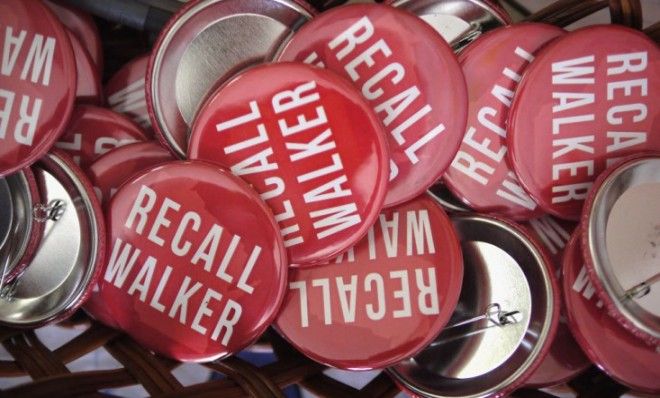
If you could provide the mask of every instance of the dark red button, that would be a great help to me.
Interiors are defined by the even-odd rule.
[[[591,283],[581,253],[577,231],[566,248],[563,267],[563,285],[570,327],[576,339],[580,344],[589,358],[615,380],[630,387],[635,390],[652,393],[660,392],[660,356],[656,347],[649,346],[621,326],[613,317],[609,316],[603,304],[595,294],[595,288]]]
[[[120,186],[131,177],[156,165],[169,161],[174,160],[170,152],[154,141],[132,143],[111,150],[94,161],[88,169],[87,173],[95,189],[97,195],[103,204],[107,204]]]
[[[73,158],[77,164],[84,168],[88,167],[92,163],[101,155],[114,148],[131,143],[148,140],[146,134],[136,125],[127,118],[110,110],[93,106],[81,105],[76,108],[65,133],[55,145],[63,150]]]
[[[35,1],[7,0],[0,3],[0,34],[2,70],[0,72],[0,176],[6,175],[32,164],[46,153],[64,130],[72,111],[76,88],[75,62],[71,45],[64,27],[60,23],[42,3]]]
[[[73,49],[76,62],[77,77],[76,90],[76,103],[81,103],[95,105],[102,105],[103,101],[103,96],[99,72],[91,57],[83,46],[80,40],[70,31],[67,32]]]
[[[186,162],[180,161],[163,164],[137,176],[120,188],[110,203],[108,216],[109,248],[108,262],[101,282],[100,293],[115,321],[139,343],[156,352],[183,361],[211,361],[239,351],[255,341],[273,320],[284,296],[287,276],[286,255],[277,225],[265,204],[245,182],[217,166],[202,162]]]
[[[386,128],[391,155],[389,188],[385,203],[386,207],[401,203],[418,196],[438,180],[451,162],[464,134],[467,111],[467,97],[464,78],[452,50],[437,32],[423,20],[407,12],[387,6],[370,4],[357,4],[333,9],[318,16],[298,31],[280,54],[279,61],[297,61],[322,66],[339,73],[352,80],[361,91]]]
[[[117,112],[126,115],[148,132],[152,132],[151,123],[147,109],[145,95],[145,79],[149,56],[145,55],[132,60],[122,67],[108,82],[105,87],[105,93],[108,106]]]
[[[416,199],[383,212],[367,236],[354,247],[326,265],[305,269],[293,269],[289,276],[289,290],[276,322],[277,329],[298,349],[316,361],[343,369],[364,370],[389,366],[414,355],[432,341],[449,319],[455,308],[461,289],[463,266],[459,241],[446,214],[427,194]]]
[[[278,63],[254,68],[232,80],[213,94],[200,110],[192,129],[188,154],[190,158],[211,161],[227,168],[253,185],[273,211],[281,229],[291,263],[302,265],[329,259],[356,243],[378,217],[387,188],[388,153],[382,125],[360,94],[349,82],[332,72],[302,64]]]
[[[157,165],[173,160],[171,153],[155,142],[139,142],[116,148],[99,158],[86,170],[98,198],[105,207],[120,186],[132,177]],[[96,285],[85,305],[85,310],[96,319],[107,325],[118,328],[119,327],[114,320],[107,305],[99,294],[99,287]]]
[[[657,129],[657,116],[660,111],[660,51],[655,43],[641,32],[617,25],[587,27],[573,32],[548,45],[526,71],[512,105],[509,121],[508,141],[512,165],[522,185],[546,212],[567,219],[578,219],[584,200],[596,177],[611,163],[624,156],[644,150],[660,150],[660,134],[655,134]]]
[[[541,216],[542,212],[534,201],[522,188],[506,160],[506,121],[514,93],[524,71],[542,46],[563,34],[563,30],[552,25],[525,23],[497,29],[481,36],[460,53],[459,58],[468,86],[469,107],[467,129],[459,150],[444,178],[447,187],[460,199],[476,211],[496,214],[520,220]]]
[[[103,49],[100,36],[98,30],[92,17],[74,8],[50,1],[43,1],[57,17],[80,41],[92,59],[98,74],[101,75],[103,71]]]
[[[561,316],[558,324],[557,333],[554,338],[548,354],[526,382],[526,385],[535,387],[550,386],[561,384],[572,379],[589,367],[591,363],[575,340],[567,324],[566,309],[562,301]],[[568,242],[575,227],[574,223],[554,218],[550,216],[544,216],[529,221],[526,225],[533,235],[546,249],[552,260],[551,264],[556,275],[560,278],[562,261],[565,246]]]

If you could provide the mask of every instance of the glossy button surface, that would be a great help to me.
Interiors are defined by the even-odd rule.
[[[8,0],[0,2],[0,42],[3,49],[1,56],[3,68],[0,78],[0,176],[6,175],[30,165],[44,155],[64,129],[72,111],[76,88],[76,70],[74,56],[66,31],[60,23],[42,3],[34,1]]]
[[[448,218],[439,205],[425,194],[417,199],[384,211],[366,237],[355,246],[328,264],[307,269],[295,269],[290,272],[288,293],[276,323],[277,329],[297,348],[316,361],[340,368],[359,370],[380,368],[394,364],[413,355],[426,346],[449,320],[459,296],[463,272],[462,258],[458,239]]]
[[[76,88],[76,103],[81,103],[95,105],[102,105],[103,101],[103,96],[101,84],[101,79],[97,67],[93,62],[93,60],[84,47],[79,38],[70,31],[67,32],[73,49],[76,62],[77,79]]]
[[[565,33],[562,29],[549,25],[527,23],[496,29],[480,37],[459,54],[459,58],[468,86],[469,107],[467,128],[460,148],[444,177],[445,184],[457,197],[476,211],[497,214],[514,219],[528,219],[540,216],[542,212],[532,198],[524,191],[507,162],[506,121],[514,93],[523,73],[541,46]]]
[[[575,340],[568,326],[565,306],[562,299],[561,316],[559,320],[557,331],[548,354],[527,381],[526,385],[535,387],[556,385],[570,380],[589,367],[591,363]],[[542,217],[530,220],[525,225],[531,233],[545,248],[550,256],[554,274],[561,278],[562,261],[565,248],[575,228],[575,223],[558,219],[547,215]]]
[[[188,154],[190,158],[210,161],[226,167],[252,185],[271,208],[279,224],[291,263],[303,265],[329,259],[356,243],[365,234],[380,212],[387,186],[388,156],[383,127],[361,95],[349,82],[332,72],[302,64],[279,63],[256,67],[230,81],[213,94],[200,110],[193,127]]]
[[[660,355],[655,347],[649,346],[624,328],[612,317],[607,314],[607,310],[595,294],[595,289],[589,280],[588,273],[581,254],[578,234],[574,235],[566,249],[563,267],[563,281],[564,295],[568,312],[569,325],[576,339],[580,344],[589,358],[610,376],[619,382],[639,391],[655,393],[660,392]]]
[[[419,18],[407,12],[388,6],[369,4],[357,4],[332,9],[317,17],[298,31],[284,48],[278,58],[282,61],[299,61],[321,66],[337,72],[353,81],[386,127],[391,154],[390,169],[390,182],[384,206],[389,207],[412,199],[423,192],[439,179],[454,157],[464,133],[467,111],[467,98],[464,78],[452,50],[435,30]]]
[[[126,115],[148,132],[151,132],[151,123],[147,109],[145,95],[145,79],[149,56],[145,55],[132,60],[122,67],[108,82],[105,87],[105,93],[108,106],[116,112],[121,113]]]
[[[146,134],[136,125],[127,118],[110,110],[94,106],[80,105],[75,108],[70,123],[65,132],[55,145],[71,156],[77,164],[84,168],[88,166],[101,155],[114,148],[131,143],[148,140]]]
[[[660,134],[657,134],[660,109],[660,51],[655,43],[641,32],[617,25],[603,25],[579,29],[549,44],[538,56],[525,73],[514,99],[509,118],[508,144],[511,163],[522,185],[546,212],[567,219],[578,219],[586,196],[595,179],[609,164],[623,157],[643,150],[660,149]]]
[[[285,292],[287,273],[286,255],[278,229],[271,212],[247,184],[220,167],[203,162],[187,162],[179,161],[163,164],[138,175],[120,188],[110,203],[108,215],[108,262],[100,285],[100,294],[117,324],[143,346],[156,352],[183,361],[211,361],[239,351],[255,341],[274,319]]]

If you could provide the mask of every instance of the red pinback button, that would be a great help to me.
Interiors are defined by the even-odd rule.
[[[660,350],[660,152],[634,155],[609,168],[599,176],[586,200],[582,218],[582,243],[583,255],[589,275],[599,297],[612,317],[637,337]]]
[[[392,365],[415,354],[431,342],[450,318],[460,294],[463,268],[460,246],[457,236],[446,214],[427,194],[416,199],[383,212],[366,237],[355,246],[328,264],[306,269],[292,269],[289,276],[289,290],[275,324],[278,330],[297,348],[316,361],[339,368],[358,370],[381,368]]]
[[[444,177],[444,182],[453,194],[476,211],[497,214],[519,220],[529,219],[542,215],[542,211],[521,186],[506,160],[506,120],[514,93],[524,71],[533,59],[537,49],[565,33],[562,29],[547,24],[525,23],[497,29],[484,34],[460,53],[459,58],[468,86],[469,107],[467,129],[459,150]]]
[[[203,162],[168,162],[139,174],[121,187],[110,203],[108,216],[109,246],[108,262],[100,286],[100,297],[106,302],[113,320],[139,343],[156,352],[183,361],[211,361],[239,351],[255,341],[273,320],[284,296],[288,268],[283,243],[271,211],[246,183],[218,166]]]
[[[154,141],[137,142],[113,149],[101,156],[91,164],[88,170],[88,174],[97,194],[104,205],[109,202],[110,199],[121,185],[131,177],[136,174],[164,162],[174,160],[170,152]]]
[[[155,142],[139,142],[116,148],[96,160],[88,169],[87,174],[104,208],[119,187],[135,175],[162,163],[173,160],[171,153]],[[85,310],[96,319],[112,327],[118,327],[111,315],[107,305],[99,294],[99,289],[97,285],[84,306]]]
[[[561,312],[562,313],[555,336],[547,356],[526,382],[526,385],[536,387],[557,385],[572,379],[589,367],[591,363],[575,340],[568,326],[566,318],[566,309],[562,302]],[[546,249],[552,260],[551,264],[556,275],[560,278],[562,261],[564,250],[576,225],[571,222],[554,218],[548,215],[530,220],[525,225],[536,238]]]
[[[105,92],[107,103],[114,111],[126,115],[148,132],[152,131],[151,123],[147,109],[145,95],[145,79],[149,56],[145,55],[132,60],[122,67],[108,82],[105,87]]]
[[[641,32],[617,25],[607,25],[583,28],[570,33],[548,45],[528,68],[515,96],[509,117],[508,145],[511,163],[522,185],[546,212],[567,219],[578,219],[584,200],[596,177],[610,164],[620,158],[644,150],[660,150],[660,135],[655,133],[660,101],[660,51],[655,43]]]
[[[187,150],[188,134],[196,113],[207,96],[217,87],[245,68],[270,60],[278,48],[290,35],[313,16],[308,5],[302,6],[298,0],[211,0],[190,2],[179,11],[162,30],[151,54],[147,73],[146,92],[147,103],[153,127],[159,140],[179,157],[184,157]]]
[[[46,7],[36,1],[7,0],[0,3],[0,42],[3,46],[2,57],[3,70],[0,76],[0,176],[6,175],[30,165],[45,154],[65,128],[72,111],[76,89],[76,70],[72,48],[65,29]]]
[[[140,128],[127,118],[108,109],[85,105],[79,105],[75,109],[65,133],[55,145],[69,154],[81,167],[86,168],[101,155],[114,148],[131,143],[148,140],[147,136]]]
[[[373,109],[386,127],[391,155],[391,175],[385,206],[392,206],[416,197],[437,181],[450,164],[464,134],[467,111],[467,97],[464,78],[459,65],[450,47],[434,29],[417,17],[404,11],[387,6],[371,4],[356,4],[329,10],[301,28],[285,46],[278,58],[282,61],[299,61],[326,67],[351,79],[368,100]]]
[[[70,31],[67,32],[73,49],[76,62],[77,77],[76,92],[76,102],[81,103],[95,105],[102,105],[103,101],[103,96],[99,73],[91,57],[83,46],[80,40]]]
[[[228,168],[254,186],[273,211],[280,226],[291,264],[304,265],[329,259],[357,242],[378,217],[387,188],[388,154],[382,125],[358,91],[349,82],[332,72],[302,64],[280,63],[256,67],[233,79],[214,93],[200,110],[192,129],[188,154],[191,159],[208,160]]]
[[[71,7],[49,1],[44,1],[44,3],[71,32],[78,38],[93,61],[96,70],[99,76],[103,73],[103,49],[100,36],[95,23],[91,16]]]
[[[607,310],[595,294],[595,289],[589,279],[587,269],[584,264],[579,241],[580,232],[577,230],[566,248],[563,266],[563,290],[568,312],[569,327],[589,358],[609,375],[617,381],[639,391],[655,393],[660,392],[660,357],[656,347],[648,345],[625,329],[612,317],[607,314]]]

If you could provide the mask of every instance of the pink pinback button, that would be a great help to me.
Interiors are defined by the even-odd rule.
[[[171,153],[154,141],[129,144],[116,148],[99,158],[88,168],[87,173],[98,198],[105,207],[120,186],[132,177],[157,165],[173,160]],[[86,303],[84,309],[96,319],[107,325],[118,328],[119,327],[114,320],[107,305],[99,294],[99,287],[96,286]]]
[[[589,367],[591,363],[575,340],[567,323],[566,309],[563,304],[561,310],[562,316],[559,321],[557,331],[548,354],[544,359],[539,367],[526,382],[527,386],[537,387],[558,385],[572,379]],[[545,248],[550,256],[555,273],[560,279],[564,249],[575,228],[575,224],[571,222],[554,218],[548,215],[530,220],[525,225],[530,231]]]
[[[211,161],[229,169],[252,185],[271,208],[279,224],[291,264],[303,265],[330,259],[357,242],[378,217],[387,188],[388,158],[385,134],[382,125],[361,95],[350,83],[333,72],[303,64],[279,63],[256,67],[233,79],[214,93],[202,107],[193,125],[188,154],[190,158]]]
[[[357,370],[380,368],[392,365],[415,354],[431,342],[450,318],[460,294],[463,268],[459,242],[450,221],[439,205],[425,194],[416,199],[381,213],[378,220],[363,240],[328,264],[306,269],[293,269],[289,276],[289,290],[275,324],[277,329],[298,349],[314,360],[338,368]]]
[[[111,201],[108,214],[109,252],[107,265],[100,285],[100,294],[117,324],[138,342],[153,351],[183,361],[211,361],[239,351],[255,341],[274,319],[285,293],[287,274],[286,254],[278,228],[270,210],[253,190],[244,182],[218,166],[203,162],[176,161],[163,164],[139,174],[121,187]]]
[[[0,74],[0,176],[10,174],[33,163],[45,154],[64,130],[72,111],[76,89],[76,69],[72,48],[65,29],[60,23],[41,2],[33,1],[7,0],[0,3],[0,41],[3,47],[2,56],[2,70]]]
[[[162,163],[173,160],[171,153],[156,142],[152,141],[145,142],[137,142],[118,147],[101,156],[91,164],[88,170],[88,174],[97,194],[103,205],[107,204],[120,186],[131,177],[140,172]]]
[[[116,112],[126,115],[148,132],[152,131],[151,123],[147,109],[145,95],[145,79],[149,56],[145,55],[132,60],[122,67],[108,82],[105,87],[105,93],[108,106]]]
[[[71,32],[75,35],[91,58],[99,76],[103,73],[103,49],[99,33],[95,23],[92,17],[74,8],[70,7],[51,1],[44,1],[44,3]]]
[[[563,290],[568,313],[568,319],[571,330],[589,358],[615,380],[630,387],[635,390],[652,393],[660,393],[660,356],[656,347],[647,344],[632,334],[606,312],[608,311],[595,293],[596,289],[590,281],[587,268],[584,264],[580,246],[580,231],[576,232],[566,248],[563,266]]]
[[[464,133],[467,111],[467,96],[463,74],[451,49],[438,33],[421,19],[407,12],[388,6],[369,4],[357,4],[330,9],[299,30],[286,45],[277,59],[284,61],[298,61],[325,67],[349,78],[362,93],[385,126],[391,153],[389,186],[385,206],[392,206],[416,197],[437,181],[452,161]]]
[[[208,95],[216,88],[246,68],[271,60],[278,48],[298,28],[312,18],[313,14],[307,4],[303,6],[298,0],[211,0],[200,2],[190,2],[179,11],[162,30],[151,54],[147,75],[146,98],[153,127],[159,140],[174,153],[183,158],[187,152],[189,131],[197,111]]]
[[[79,105],[75,109],[66,131],[55,145],[70,155],[81,167],[86,168],[101,155],[114,148],[131,143],[149,140],[146,134],[136,125],[126,117],[104,108],[86,105]]]
[[[76,102],[93,105],[102,105],[103,101],[103,96],[99,72],[91,57],[81,43],[80,39],[70,31],[67,31],[73,49],[76,62],[77,77],[76,90]]]
[[[586,196],[596,177],[611,163],[627,155],[645,150],[660,150],[660,135],[655,133],[660,103],[660,51],[655,43],[639,31],[616,25],[603,25],[584,28],[570,33],[548,45],[528,68],[517,90],[509,116],[508,146],[511,163],[522,185],[545,212],[567,219],[578,219]]]
[[[625,328],[660,352],[660,152],[634,155],[609,168],[598,177],[586,201],[582,218],[582,240],[583,257],[592,283],[610,315]]]
[[[533,199],[524,191],[507,162],[506,121],[513,96],[525,68],[530,64],[539,48],[563,34],[563,30],[551,25],[532,23],[525,23],[497,29],[483,35],[461,52],[459,58],[468,86],[469,107],[467,129],[459,150],[444,177],[444,182],[453,194],[476,211],[497,214],[519,220],[537,217],[543,214]]]

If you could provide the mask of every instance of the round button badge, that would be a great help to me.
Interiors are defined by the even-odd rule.
[[[568,313],[569,325],[576,339],[580,344],[589,358],[615,380],[637,391],[656,393],[660,392],[660,357],[656,347],[647,344],[632,334],[607,313],[606,309],[595,293],[595,287],[590,281],[587,269],[583,260],[580,244],[580,232],[576,231],[566,248],[563,266],[563,291]]]
[[[146,86],[146,97],[152,123],[158,139],[177,156],[184,157],[187,152],[189,131],[199,107],[213,90],[246,68],[271,60],[278,48],[296,30],[314,16],[308,5],[302,6],[298,0],[208,0],[189,2],[174,15],[163,29],[153,49],[149,62]]]
[[[382,125],[358,91],[349,82],[332,72],[302,64],[278,63],[253,68],[232,80],[215,92],[201,108],[193,126],[189,146],[188,158],[210,161],[225,167],[251,184],[271,208],[279,224],[291,264],[304,265],[330,259],[357,242],[378,217],[387,188],[388,153]]]
[[[33,1],[7,0],[0,3],[0,41],[3,47],[1,58],[3,67],[0,76],[0,176],[8,175],[35,162],[45,154],[65,128],[72,111],[76,89],[76,69],[72,48],[65,29],[61,24],[41,2]]]
[[[174,160],[170,152],[154,141],[138,142],[125,145],[111,150],[94,161],[88,169],[87,173],[102,204],[106,205],[121,185],[135,175],[161,163]]]
[[[543,210],[558,217],[577,220],[588,192],[597,176],[610,164],[625,156],[645,150],[660,150],[660,134],[656,134],[660,100],[660,51],[655,43],[639,31],[616,25],[601,25],[576,30],[549,44],[528,68],[514,98],[508,121],[509,129],[507,139],[511,164],[522,185]]]
[[[288,268],[283,243],[271,211],[246,183],[218,166],[203,162],[178,161],[162,164],[140,174],[123,185],[110,202],[107,220],[109,237],[107,262],[100,284],[100,296],[105,302],[114,321],[140,344],[158,353],[182,361],[212,361],[239,351],[255,341],[266,329],[273,320],[284,296]]]
[[[535,53],[547,43],[562,35],[565,31],[552,25],[524,23],[493,30],[481,36],[460,53],[459,58],[468,86],[468,120],[466,132],[458,152],[444,176],[444,182],[453,194],[474,210],[484,213],[492,213],[519,220],[534,218],[543,214],[536,203],[521,187],[506,158],[507,149],[506,142],[507,133],[506,122],[513,95],[525,69],[533,61]]]
[[[337,72],[350,79],[361,92],[386,128],[390,152],[390,180],[385,207],[402,203],[419,195],[439,179],[451,162],[464,134],[467,111],[467,96],[464,78],[453,51],[435,30],[421,19],[407,12],[388,6],[372,4],[355,4],[332,9],[323,13],[301,28],[285,46],[278,57],[279,61],[297,61],[324,67]]]
[[[414,200],[383,212],[363,240],[328,264],[306,269],[292,269],[289,276],[288,292],[275,324],[280,333],[298,349],[314,360],[337,368],[359,370],[382,368],[396,363],[413,355],[430,343],[450,318],[460,294],[463,268],[459,242],[450,221],[440,206],[425,194]]]
[[[108,82],[105,87],[105,95],[108,106],[116,112],[126,115],[139,125],[146,131],[151,132],[152,128],[147,108],[145,96],[145,79],[149,56],[145,55],[132,60],[122,67]]]
[[[79,105],[75,109],[66,131],[55,145],[71,156],[77,164],[85,169],[95,161],[98,157],[114,148],[128,144],[148,140],[145,133],[129,119],[108,109],[86,105]]]
[[[79,38],[70,31],[67,31],[73,50],[76,62],[77,79],[76,88],[76,104],[102,105],[103,101],[103,96],[100,76],[98,70],[91,57],[83,46]]]

